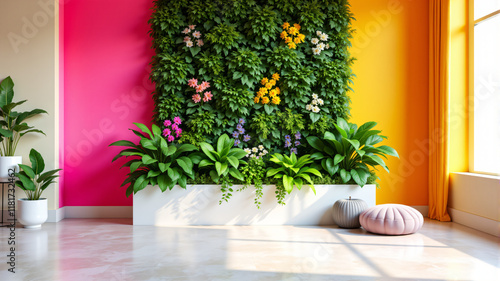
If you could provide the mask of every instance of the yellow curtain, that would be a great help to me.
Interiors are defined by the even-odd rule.
[[[450,217],[447,211],[449,180],[449,165],[448,161],[449,149],[448,141],[449,131],[448,125],[449,105],[449,75],[450,17],[449,13],[450,9],[450,0],[430,0],[429,5],[430,14],[429,18],[430,22],[429,57],[429,135],[430,139],[429,168],[429,218],[444,221],[451,221]]]

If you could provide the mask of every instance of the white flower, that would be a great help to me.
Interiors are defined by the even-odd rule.
[[[195,33],[194,31],[192,35],[196,38],[200,38],[201,34],[199,31],[195,31]]]
[[[315,100],[312,100],[311,104],[315,106],[319,103],[318,102],[317,99],[313,99]]]
[[[264,155],[264,154],[265,153],[261,152],[258,154],[260,157]]]
[[[187,34],[191,32],[192,31],[188,28],[185,28],[182,32],[183,34]]]
[[[314,106],[312,110],[314,113],[318,113],[320,110],[318,106]]]
[[[251,153],[251,149],[249,148],[245,148],[244,151],[248,154],[250,154]]]
[[[194,45],[192,41],[187,41],[186,44],[186,46],[190,48],[194,46],[192,45]]]
[[[317,38],[312,38],[311,41],[311,43],[315,45],[319,43],[319,39]]]
[[[318,48],[312,48],[313,54],[315,55],[319,55],[321,52],[322,51]]]
[[[318,95],[314,93],[312,95],[313,100],[314,99],[318,99]]]
[[[318,99],[317,101],[319,105],[323,105],[324,103],[325,102],[321,99]]]
[[[312,106],[311,104],[307,104],[306,106],[306,110],[311,111],[313,107]]]
[[[317,31],[316,34],[317,36],[321,36],[322,32],[321,31]]]
[[[258,148],[257,147],[253,147],[252,150],[253,153],[257,153],[258,152]]]
[[[263,150],[264,155],[268,154],[268,151],[267,150]]]
[[[325,48],[325,44],[323,43],[319,43],[317,46],[320,50],[324,50]]]
[[[327,41],[328,39],[328,35],[324,33],[320,35],[320,39],[323,41]]]
[[[249,157],[254,158],[257,156],[255,154],[250,154],[252,155]]]
[[[262,151],[264,148],[264,146],[263,145],[259,145],[258,148],[258,149]]]
[[[326,49],[329,49],[330,47],[329,43],[326,44]]]

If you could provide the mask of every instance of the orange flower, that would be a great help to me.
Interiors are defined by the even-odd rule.
[[[279,97],[276,96],[272,98],[272,103],[277,105],[280,104],[280,100],[281,101]]]
[[[288,45],[289,49],[296,49],[296,44],[292,42],[289,42]]]
[[[254,99],[254,103],[259,103],[260,101],[259,97],[255,97]]]
[[[261,80],[261,84],[264,85],[267,83],[268,83],[268,79],[269,78],[265,77]]]
[[[301,41],[299,37],[295,37],[294,39],[294,43],[297,44],[301,43]]]
[[[275,97],[276,95],[276,90],[274,89],[270,91],[269,94],[270,97]]]
[[[262,100],[263,105],[264,104],[268,104],[269,102],[269,98],[267,97],[263,97]]]
[[[277,93],[278,96],[280,93],[280,89],[281,88],[277,87],[275,89]]]
[[[263,94],[261,95],[263,95],[267,94],[268,90],[267,88],[263,87],[259,89],[259,92]]]
[[[269,91],[272,87],[272,84],[268,82],[268,84],[267,82],[265,86]]]
[[[290,27],[288,31],[290,33],[288,34],[294,35],[294,36],[298,34],[298,30],[294,27]]]
[[[301,26],[299,24],[295,23],[294,25],[293,23],[294,28],[297,29],[298,32],[301,28]]]
[[[288,37],[288,33],[285,31],[283,31],[280,35],[281,38],[284,39]]]
[[[263,93],[259,91],[258,93],[257,91],[256,97],[259,98],[263,97],[264,94]]]
[[[287,22],[285,22],[285,24],[284,22],[282,26],[284,30],[287,30],[290,26],[291,25]]]
[[[300,42],[304,42],[305,36],[304,34],[298,34],[298,38],[302,41]]]
[[[277,80],[275,81],[279,81],[280,77],[281,76],[277,73],[275,73],[272,75],[272,79]]]
[[[291,37],[287,37],[286,39],[285,37],[285,43],[287,43],[287,44],[291,42],[292,42],[292,38]]]
[[[276,85],[276,81],[273,79],[268,82],[272,85],[270,86],[275,86]]]

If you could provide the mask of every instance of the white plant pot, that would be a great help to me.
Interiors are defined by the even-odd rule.
[[[21,198],[23,199],[18,199],[18,221],[26,228],[40,228],[43,223],[47,220],[48,216],[48,204],[46,198],[41,198],[38,200],[29,200],[25,198]]]
[[[0,182],[9,182],[9,179],[12,174],[12,171],[19,172],[19,164],[22,164],[22,156],[0,156]],[[10,176],[9,174],[9,169],[10,170]]]

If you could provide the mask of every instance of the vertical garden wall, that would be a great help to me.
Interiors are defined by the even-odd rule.
[[[196,144],[202,141],[212,142],[223,133],[232,134],[236,141],[235,145],[243,148],[262,145],[273,152],[285,152],[307,150],[307,142],[299,142],[298,137],[313,135],[320,136],[332,128],[337,117],[349,117],[349,97],[352,59],[348,51],[352,32],[351,25],[352,16],[347,0],[304,1],[294,0],[226,0],[222,1],[182,0],[157,0],[150,22],[154,48],[156,52],[152,62],[151,80],[155,83],[155,122],[163,128],[170,141]],[[183,123],[172,130],[164,125],[164,120],[172,120],[179,116]]]

